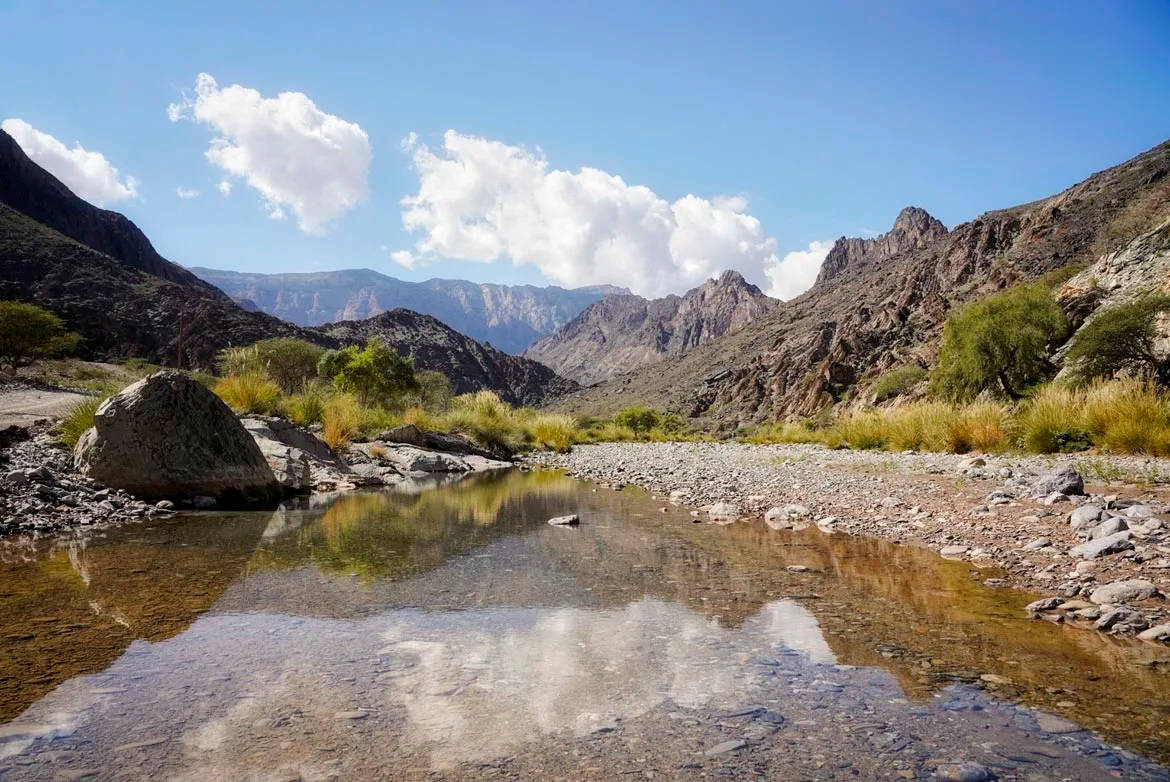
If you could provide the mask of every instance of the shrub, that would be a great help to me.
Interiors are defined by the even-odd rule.
[[[405,410],[402,415],[402,420],[404,424],[413,425],[421,429],[434,429],[435,423],[431,416],[424,408],[418,406],[414,406]]]
[[[1069,452],[1086,449],[1090,444],[1090,434],[1081,424],[1082,400],[1076,391],[1057,385],[1048,385],[1041,389],[1025,407],[1020,418],[1020,444],[1027,450],[1038,453]]]
[[[220,373],[224,376],[263,373],[264,369],[259,358],[259,352],[254,345],[229,347],[220,351],[216,357],[216,366]]]
[[[270,338],[255,343],[254,347],[267,375],[285,391],[290,393],[298,391],[308,382],[316,377],[318,361],[325,351],[322,347],[304,340],[292,338]]]
[[[1158,333],[1156,323],[1159,316],[1170,311],[1170,295],[1149,295],[1140,299],[1111,307],[1103,311],[1076,332],[1065,355],[1065,363],[1074,377],[1083,382],[1102,377],[1110,377],[1122,371],[1153,376],[1163,383],[1170,383],[1170,361],[1163,360],[1155,349]]]
[[[351,394],[336,394],[325,402],[322,415],[322,439],[334,451],[344,448],[360,433],[365,416],[362,404]]]
[[[0,301],[0,367],[7,367],[13,371],[36,360],[71,353],[76,347],[81,338],[78,334],[66,331],[63,321],[56,315],[33,304],[15,301]]]
[[[1022,390],[1052,375],[1052,367],[1047,358],[1049,345],[1063,337],[1067,330],[1067,321],[1049,289],[1040,283],[1014,287],[961,308],[950,316],[944,328],[938,364],[931,378],[931,388],[939,395],[952,400],[970,400],[984,391],[1020,399]]]
[[[1140,453],[1157,454],[1162,452],[1165,437],[1170,430],[1170,402],[1153,383],[1128,378],[1107,382],[1098,382],[1084,392],[1082,419],[1084,427],[1092,434],[1093,438],[1107,450],[1119,453]]]
[[[282,401],[282,410],[289,420],[302,426],[307,426],[321,422],[324,414],[324,410],[327,398],[325,393],[319,388],[309,385],[302,392],[284,397]]]
[[[441,419],[447,427],[465,434],[483,445],[510,448],[519,441],[518,432],[512,419],[512,409],[493,392],[484,390],[455,397],[451,402],[451,411]]]
[[[277,401],[280,396],[280,387],[260,372],[251,371],[240,375],[230,375],[219,380],[213,388],[214,392],[237,413],[248,413],[269,414],[275,410]]]
[[[418,389],[413,396],[416,397],[416,405],[430,411],[442,412],[448,408],[453,397],[451,384],[447,376],[440,372],[428,370],[423,370],[415,373]]]
[[[619,427],[626,427],[636,432],[647,432],[657,427],[661,420],[658,412],[648,407],[642,406],[629,406],[618,412],[613,419],[614,424]]]
[[[912,365],[897,368],[878,377],[871,386],[871,391],[876,405],[888,400],[902,395],[928,377],[928,371],[920,366]]]
[[[539,446],[552,449],[562,453],[570,450],[577,433],[576,423],[572,417],[561,414],[537,414],[528,424],[534,442]]]
[[[323,355],[318,366],[330,370],[337,370],[332,376],[335,387],[345,392],[356,394],[363,404],[389,404],[399,399],[403,394],[419,391],[419,384],[415,377],[412,360],[400,356],[377,337],[371,337],[364,348],[349,346],[331,355],[327,353]]]
[[[86,431],[94,425],[95,414],[103,399],[96,397],[79,402],[64,416],[59,425],[59,437],[62,443],[72,449]]]

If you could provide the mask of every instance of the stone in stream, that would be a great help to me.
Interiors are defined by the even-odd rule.
[[[741,513],[740,508],[733,504],[725,502],[720,502],[711,506],[708,512],[709,517],[713,519],[736,519],[740,517]]]
[[[970,761],[962,761],[939,765],[934,773],[937,779],[949,782],[986,782],[993,778],[989,770],[981,764]]]
[[[1100,586],[1093,590],[1089,597],[1092,602],[1098,604],[1113,604],[1146,599],[1159,595],[1158,590],[1152,582],[1141,579],[1122,580]]]
[[[283,493],[260,449],[225,403],[198,381],[181,372],[161,371],[133,384],[102,403],[95,414],[94,426],[83,434],[74,449],[74,463],[79,472],[109,487],[121,489],[147,499],[201,496],[213,497],[222,505],[241,505],[277,502]]]
[[[1024,609],[1030,614],[1035,614],[1056,609],[1063,604],[1064,598],[1058,597],[1042,598],[1029,604]]]
[[[1038,726],[1042,731],[1052,734],[1066,734],[1080,731],[1084,729],[1075,723],[1063,718],[1044,712],[1034,715]]]
[[[1086,559],[1095,559],[1102,556],[1132,549],[1133,545],[1130,540],[1131,532],[1126,530],[1108,536],[1088,541],[1073,547],[1069,551],[1070,556]]]
[[[548,524],[555,526],[573,526],[578,525],[580,520],[578,514],[569,514],[567,515],[559,516],[548,519]]]
[[[1142,615],[1132,609],[1121,607],[1103,613],[1093,626],[1099,630],[1112,630],[1118,633],[1133,633],[1146,629],[1148,624]]]

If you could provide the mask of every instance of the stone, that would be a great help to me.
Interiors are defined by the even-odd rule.
[[[1137,504],[1126,508],[1124,512],[1126,517],[1131,518],[1146,518],[1154,516],[1162,512],[1163,508],[1159,506],[1148,504]]]
[[[1121,607],[1102,613],[1093,626],[1099,630],[1112,630],[1116,632],[1134,632],[1143,630],[1149,625],[1142,615],[1132,609]]]
[[[717,755],[738,750],[747,746],[747,742],[740,740],[728,740],[720,743],[706,750],[705,755],[710,756]]]
[[[1093,540],[1109,536],[1128,529],[1129,527],[1125,519],[1118,517],[1110,517],[1090,529],[1088,533],[1089,539]]]
[[[1067,495],[1085,495],[1083,476],[1077,471],[1069,466],[1041,477],[1034,485],[1033,490],[1039,497],[1056,493]]]
[[[1054,610],[1063,604],[1064,599],[1060,597],[1051,597],[1034,601],[1026,606],[1025,609],[1028,613],[1033,614]]]
[[[709,517],[713,519],[735,519],[740,517],[741,513],[739,506],[722,501],[711,506],[708,511]]]
[[[257,416],[241,417],[241,423],[256,442],[279,483],[290,492],[309,492],[315,484],[324,480],[335,482],[341,479],[341,474],[347,472],[344,464],[323,441],[310,432],[282,419]]]
[[[1052,545],[1052,539],[1045,537],[1039,537],[1024,545],[1024,550],[1033,551],[1042,549]]]
[[[1075,723],[1063,718],[1044,712],[1036,713],[1035,717],[1038,727],[1044,732],[1052,734],[1066,734],[1080,731],[1084,729]]]
[[[548,524],[556,526],[574,526],[579,524],[580,520],[578,514],[569,514],[567,515],[559,516],[548,519]]]
[[[990,771],[982,765],[971,761],[960,761],[962,762],[946,763],[938,766],[935,771],[935,777],[940,780],[946,780],[946,782],[987,782],[993,778]]]
[[[1166,641],[1170,640],[1170,624],[1162,624],[1151,627],[1139,633],[1137,637],[1142,640],[1151,641]]]
[[[1098,587],[1090,593],[1089,598],[1094,604],[1114,604],[1151,598],[1160,594],[1152,582],[1141,579],[1132,579],[1128,580],[1112,582]]]
[[[1061,503],[1069,502],[1069,496],[1060,492],[1053,492],[1044,497],[1043,502],[1044,504],[1049,506]]]
[[[275,503],[283,493],[260,449],[229,408],[203,384],[181,372],[163,370],[133,384],[102,403],[94,416],[95,425],[83,434],[74,450],[74,466],[84,475],[106,485],[150,500],[206,495],[227,506]]]
[[[1074,529],[1080,529],[1094,524],[1100,520],[1103,510],[1099,505],[1087,504],[1075,508],[1069,515],[1069,524]]]
[[[964,545],[950,545],[940,549],[940,555],[945,558],[959,558],[969,550],[969,547]]]
[[[1069,551],[1070,556],[1086,559],[1095,559],[1102,556],[1132,549],[1133,545],[1130,540],[1131,532],[1127,530],[1108,536],[1088,541],[1073,547]]]

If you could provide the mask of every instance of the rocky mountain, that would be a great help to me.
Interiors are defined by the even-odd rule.
[[[221,349],[275,336],[297,337],[329,347],[364,341],[372,334],[380,334],[401,353],[415,356],[416,367],[445,372],[458,392],[488,388],[515,402],[536,403],[549,395],[577,388],[543,365],[480,344],[429,317],[399,309],[369,321],[338,323],[325,328],[303,328],[262,312],[248,311],[219,290],[159,255],[142,232],[124,216],[95,207],[73,195],[64,185],[30,160],[8,135],[0,131],[0,299],[30,300],[54,312],[83,337],[78,353],[87,359],[138,358],[165,365],[208,369]],[[20,207],[28,208],[42,219],[36,219]]]
[[[342,344],[363,344],[372,336],[378,336],[401,354],[413,357],[417,368],[440,371],[449,378],[456,393],[465,393],[485,388],[494,390],[506,401],[519,405],[531,405],[578,388],[577,384],[560,376],[544,365],[526,358],[509,354],[478,342],[456,331],[433,317],[401,308],[397,308],[366,319],[345,321],[320,326],[315,330]]]
[[[664,407],[695,418],[696,423],[722,432],[750,423],[812,415],[891,368],[911,363],[929,366],[935,361],[939,332],[951,307],[1021,280],[1036,279],[1055,269],[1094,262],[1156,198],[1170,175],[1170,142],[1166,142],[1120,165],[1098,173],[1060,193],[1038,201],[987,213],[948,231],[919,209],[905,209],[890,232],[874,239],[839,239],[814,287],[739,330],[702,344],[676,359],[660,362],[567,397],[557,404],[563,409],[607,413],[634,401]]]
[[[395,308],[404,308],[433,316],[462,333],[508,352],[520,354],[534,341],[559,329],[587,306],[611,294],[629,293],[626,289],[603,285],[569,289],[553,286],[481,284],[462,280],[433,279],[422,282],[406,282],[369,269],[360,269],[307,273],[268,274],[246,273],[194,267],[190,270],[243,304],[300,325],[319,325],[335,321],[364,319]]]
[[[525,356],[534,359],[583,384],[591,384],[667,358],[679,356],[696,346],[743,327],[754,320],[776,310],[781,302],[765,296],[759,288],[749,283],[737,272],[729,270],[680,296],[673,295],[651,301],[632,294],[610,296],[591,305],[556,333],[537,342],[525,352]]]

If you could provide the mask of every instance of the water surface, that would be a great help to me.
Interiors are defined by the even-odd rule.
[[[0,777],[7,779],[395,779],[502,776],[577,779],[743,777],[873,779],[928,778],[939,761],[980,762],[1005,779],[1170,779],[1158,762],[1170,760],[1168,655],[1160,648],[1024,619],[1021,607],[1034,596],[983,585],[990,574],[921,550],[815,531],[781,534],[753,524],[707,525],[638,491],[613,492],[551,473],[508,472],[417,493],[359,493],[319,499],[310,507],[266,513],[200,513],[53,541],[9,541],[0,552]],[[548,517],[579,512],[580,528],[552,528]]]

